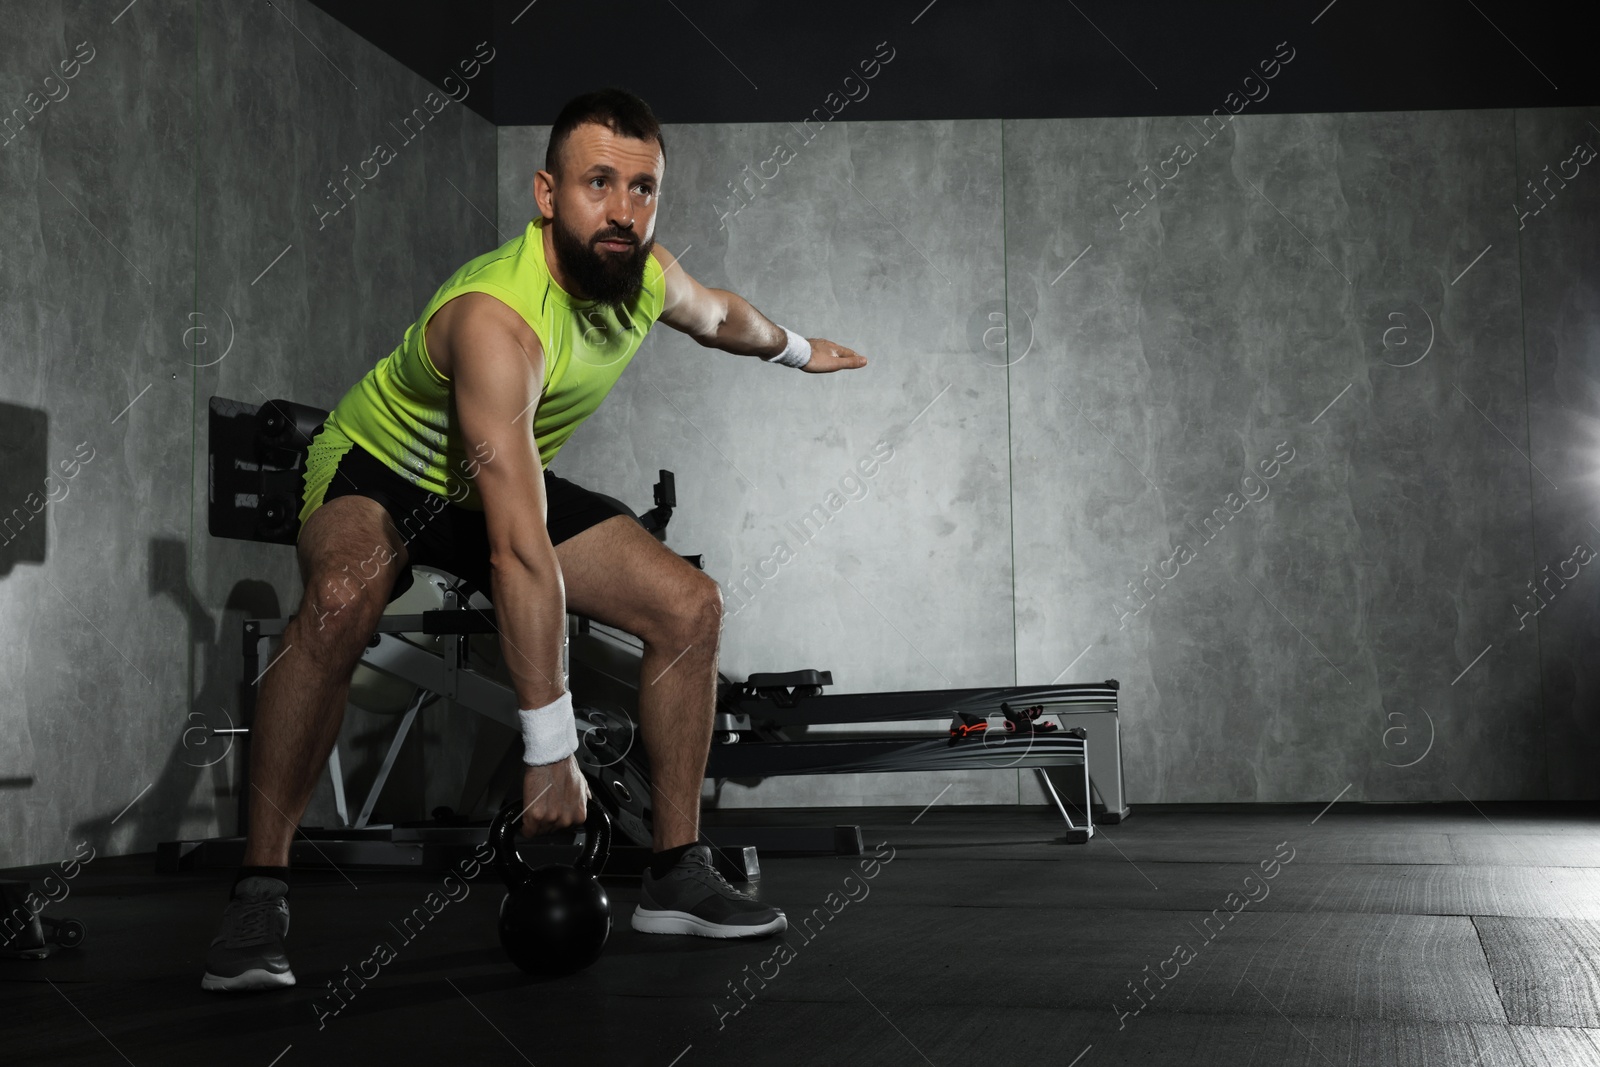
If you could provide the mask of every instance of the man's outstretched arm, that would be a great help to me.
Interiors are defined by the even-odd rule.
[[[703,346],[798,366],[810,373],[824,373],[866,366],[866,358],[843,346],[821,338],[802,339],[770,321],[742,297],[731,291],[707,288],[693,279],[659,243],[652,251],[665,272],[666,294],[660,321],[692,337]]]

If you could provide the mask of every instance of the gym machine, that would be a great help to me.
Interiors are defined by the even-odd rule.
[[[740,683],[722,675],[706,778],[747,780],[785,775],[1016,768],[1033,770],[1043,791],[1065,823],[1064,841],[1081,844],[1093,836],[1093,818],[1118,823],[1130,813],[1123,797],[1116,683],[821,695],[832,682],[831,672],[811,669],[784,673],[757,673]],[[632,717],[620,710],[636,707],[639,647],[635,638],[588,620],[575,619],[569,629],[570,683],[596,728],[591,782],[626,838],[649,840],[649,770],[638,745],[632,745]],[[1008,734],[997,729],[957,739],[950,732],[874,734],[837,727],[945,719],[986,721],[1015,706],[1032,708],[1074,725],[1056,732]],[[772,851],[828,851],[829,828],[784,827],[787,841],[773,840],[761,846]]]

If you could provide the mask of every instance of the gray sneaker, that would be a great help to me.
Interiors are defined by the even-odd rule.
[[[252,991],[294,986],[295,979],[284,951],[283,940],[288,931],[290,915],[286,897],[288,884],[276,878],[253,876],[239,881],[224,912],[219,934],[211,943],[205,959],[206,971],[202,980],[202,989],[210,991]]]
[[[630,923],[635,931],[665,934],[686,934],[717,938],[755,938],[786,930],[787,921],[782,911],[760,903],[732,887],[715,868],[708,845],[696,845],[687,850],[674,868],[658,880],[648,869],[644,872],[642,896]]]

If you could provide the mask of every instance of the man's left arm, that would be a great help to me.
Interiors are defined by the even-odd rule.
[[[691,278],[673,256],[658,244],[651,250],[664,271],[666,293],[660,321],[692,337],[698,344],[739,355],[749,355],[797,367],[813,374],[865,367],[866,358],[843,346],[821,338],[806,339],[771,322],[740,295],[729,291],[707,288]]]

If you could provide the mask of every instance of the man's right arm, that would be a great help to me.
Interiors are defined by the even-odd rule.
[[[467,454],[482,457],[473,476],[484,508],[490,557],[491,589],[505,659],[521,709],[543,709],[563,696],[562,653],[565,640],[565,597],[559,566],[546,526],[547,509],[542,468],[530,427],[543,386],[544,354],[536,339],[510,308],[486,294],[469,294],[447,319],[440,342],[447,346],[457,416]],[[525,832],[538,833],[583,821],[585,788],[573,757],[550,764],[529,767],[525,780]]]

